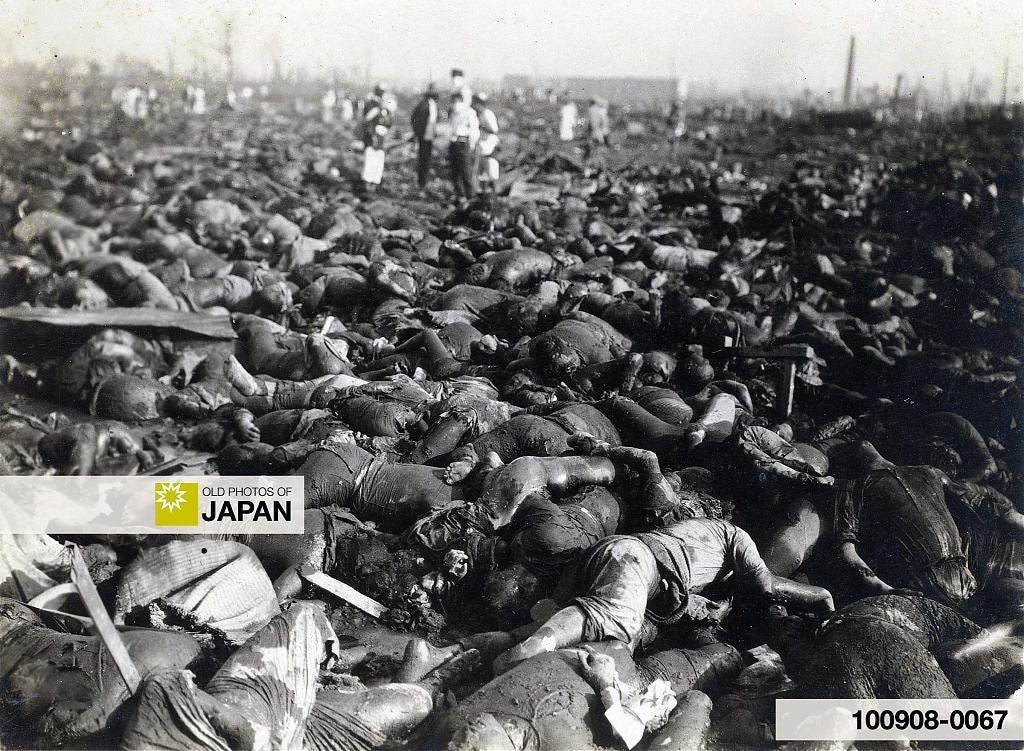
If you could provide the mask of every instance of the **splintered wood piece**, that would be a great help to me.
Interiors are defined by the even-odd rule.
[[[71,567],[71,578],[102,641],[112,658],[131,694],[135,693],[141,683],[141,677],[121,637],[107,611],[100,597],[78,546],[72,543],[67,545],[70,553]]]
[[[777,405],[778,414],[781,419],[788,419],[792,413],[794,397],[795,383],[795,378],[797,363],[793,360],[788,360],[783,363],[783,373],[780,385],[778,390]]]
[[[715,356],[757,359],[761,358],[768,359],[812,359],[815,354],[812,346],[800,344],[789,344],[778,346],[725,347],[713,353]]]
[[[375,618],[381,617],[387,610],[385,606],[341,581],[309,566],[304,566],[299,571],[300,576],[305,580],[338,597]]]

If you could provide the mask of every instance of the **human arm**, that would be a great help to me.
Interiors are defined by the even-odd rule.
[[[936,469],[942,483],[947,505],[965,510],[983,520],[998,522],[1007,531],[1015,536],[1024,538],[1024,515],[1017,510],[1012,501],[994,488],[969,481],[955,481]]]
[[[473,444],[469,443],[453,451],[450,457],[450,461],[445,472],[445,482],[450,485],[455,485],[464,480],[477,468],[481,460]]]
[[[598,694],[605,709],[605,716],[616,735],[631,749],[641,741],[645,732],[659,728],[667,721],[669,713],[676,705],[676,697],[667,681],[660,679],[656,680],[641,694],[637,694],[619,679],[614,660],[610,655],[599,653],[588,644],[580,655],[580,660],[583,676]]]
[[[824,588],[798,582],[771,573],[761,556],[749,534],[738,528],[734,528],[734,533],[730,542],[733,567],[739,580],[770,601],[825,616],[831,614],[835,609],[831,593]]]
[[[877,576],[870,567],[860,556],[853,541],[842,542],[839,548],[839,561],[857,576],[861,583],[870,591],[879,593],[890,592],[893,588]]]
[[[797,467],[809,467],[800,457],[796,456],[791,445],[774,432],[764,428],[753,426],[745,429],[740,436],[738,443],[740,450],[760,475],[781,477],[805,485],[832,485],[835,481],[830,477],[824,477],[803,471]]]

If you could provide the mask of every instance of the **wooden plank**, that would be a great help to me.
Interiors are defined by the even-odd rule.
[[[716,356],[723,357],[778,359],[810,359],[814,357],[814,349],[810,345],[796,344],[788,344],[774,347],[755,346],[739,347],[725,347],[712,353]]]
[[[783,366],[783,375],[777,391],[777,403],[776,405],[779,418],[784,420],[789,418],[792,413],[795,387],[795,378],[797,363],[793,360],[787,360]]]
[[[141,677],[125,645],[97,591],[79,547],[73,543],[67,543],[71,561],[71,578],[102,641],[112,658],[131,694],[135,693],[141,683]]]
[[[517,180],[511,186],[508,194],[509,200],[516,200],[555,204],[558,202],[561,192],[561,188],[541,183],[531,183],[521,180]]]
[[[317,570],[311,566],[303,566],[299,572],[300,576],[307,581],[336,596],[375,618],[379,618],[388,610],[385,606],[337,579]]]
[[[151,308],[110,308],[95,310],[75,310],[56,308],[13,306],[0,309],[0,321],[22,322],[61,327],[96,328],[117,328],[174,329],[214,339],[235,339],[236,335],[228,315],[211,315],[182,311],[174,311]]]

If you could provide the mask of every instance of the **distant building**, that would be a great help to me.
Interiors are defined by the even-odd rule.
[[[539,89],[558,92],[567,91],[574,100],[585,100],[597,97],[605,100],[614,105],[626,105],[634,107],[660,106],[685,92],[685,85],[676,78],[606,78],[572,77],[540,78],[522,75],[507,75],[502,82],[502,88],[507,91],[519,90],[528,91]]]

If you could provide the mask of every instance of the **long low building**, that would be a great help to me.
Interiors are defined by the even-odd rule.
[[[544,79],[521,75],[508,75],[503,80],[503,88],[508,91],[516,89],[530,90],[537,88],[553,90],[557,93],[567,92],[573,99],[584,100],[596,97],[607,100],[610,104],[641,106],[647,106],[659,104],[672,100],[680,93],[681,81],[677,78],[641,78],[623,77],[619,78],[579,77],[550,78]]]

